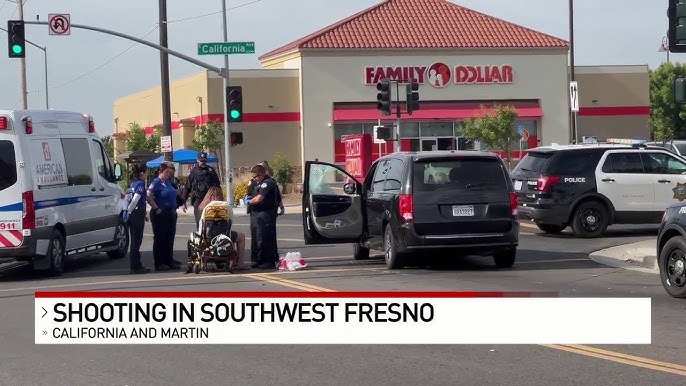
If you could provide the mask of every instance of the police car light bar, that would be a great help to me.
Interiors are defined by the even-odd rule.
[[[628,139],[614,138],[607,138],[605,142],[608,144],[617,144],[638,145],[647,145],[647,141],[645,140]]]

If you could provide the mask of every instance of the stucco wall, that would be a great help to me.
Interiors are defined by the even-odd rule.
[[[377,92],[375,86],[365,86],[363,80],[365,66],[428,66],[436,62],[443,62],[451,68],[457,65],[512,65],[514,72],[514,84],[464,85],[452,85],[439,89],[425,84],[420,87],[420,100],[480,100],[535,99],[540,100],[544,115],[540,132],[542,144],[568,141],[569,131],[567,57],[563,52],[494,52],[488,56],[482,53],[443,54],[434,51],[430,54],[403,52],[384,55],[365,56],[358,51],[354,54],[341,52],[328,55],[317,53],[317,57],[306,55],[302,57],[302,94],[303,160],[317,159],[333,162],[333,130],[329,125],[333,120],[333,103],[375,101]]]

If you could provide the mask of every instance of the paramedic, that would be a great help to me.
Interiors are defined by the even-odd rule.
[[[137,163],[133,165],[131,177],[132,182],[128,192],[132,196],[131,201],[127,209],[130,234],[130,250],[129,254],[130,262],[130,272],[133,274],[145,274],[150,272],[150,269],[143,266],[141,260],[140,247],[142,243],[144,233],[145,223],[148,219],[146,211],[146,195],[145,182],[147,178],[147,166],[143,163]]]
[[[186,209],[186,205],[185,203],[191,195],[194,209],[195,223],[197,224],[200,219],[201,213],[198,209],[199,204],[202,202],[209,189],[214,186],[221,187],[220,181],[217,173],[211,166],[207,165],[207,153],[201,152],[198,156],[198,164],[192,169],[187,178],[183,193],[184,209]]]
[[[169,240],[172,236],[173,227],[172,222],[174,218],[173,214],[176,210],[177,206],[177,193],[171,183],[172,182],[170,178],[174,171],[168,164],[162,163],[159,168],[158,177],[152,181],[147,191],[147,197],[149,205],[151,206],[150,215],[153,231],[153,254],[156,271],[178,270],[182,267],[173,260],[173,249]]]
[[[262,269],[275,269],[278,258],[278,252],[276,249],[276,223],[278,203],[277,198],[278,189],[274,180],[267,175],[265,167],[261,165],[256,165],[251,169],[252,177],[256,181],[255,192],[255,196],[248,201],[250,208],[251,223],[256,223],[257,255],[257,261],[253,262],[252,267]]]

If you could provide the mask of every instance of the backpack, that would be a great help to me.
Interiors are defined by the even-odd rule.
[[[193,189],[195,196],[199,198],[203,198],[209,190],[210,186],[208,179],[210,178],[210,174],[211,170],[209,168],[202,168],[198,167],[195,174],[193,182]]]

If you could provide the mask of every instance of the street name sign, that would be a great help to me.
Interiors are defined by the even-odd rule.
[[[198,55],[220,55],[243,54],[255,54],[255,42],[217,42],[215,43],[198,43]]]

